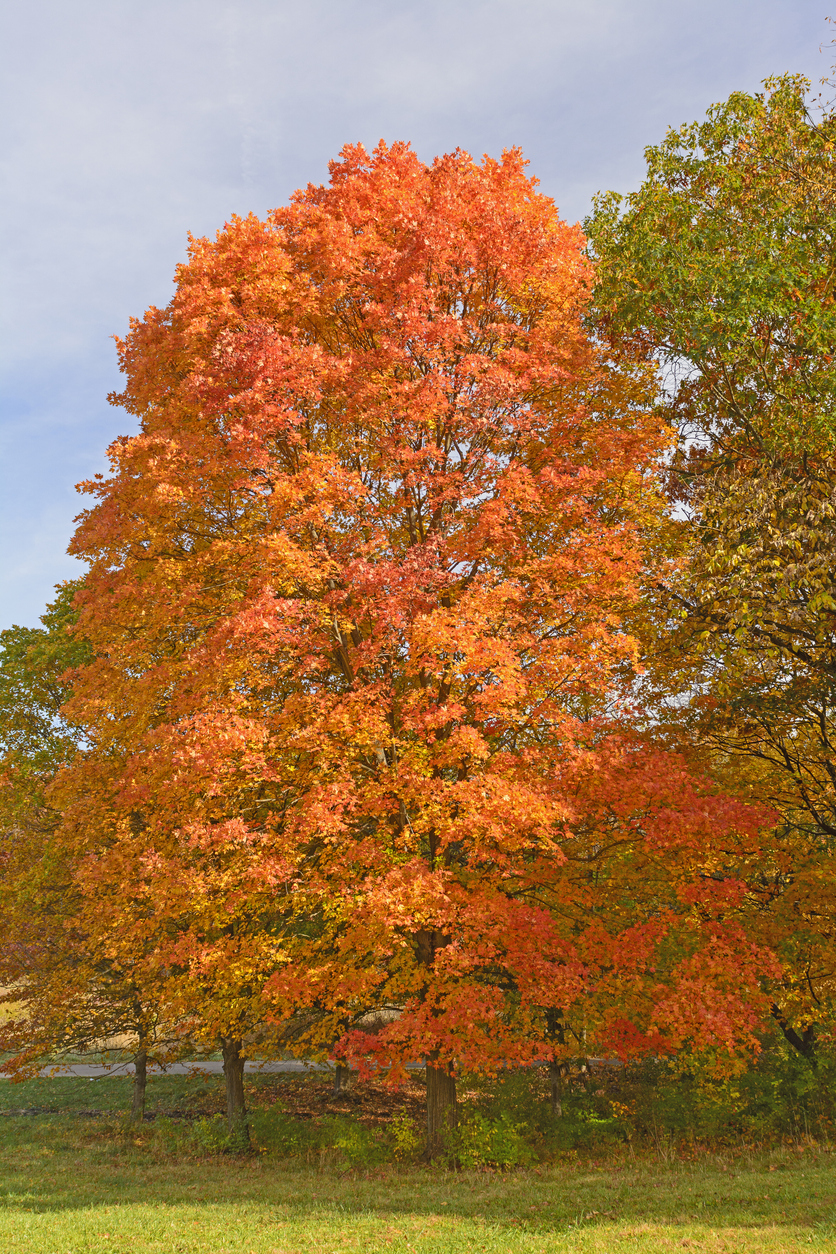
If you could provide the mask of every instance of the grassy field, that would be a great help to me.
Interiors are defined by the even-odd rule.
[[[309,1162],[260,1154],[249,1157],[183,1155],[184,1136],[196,1117],[213,1114],[222,1098],[217,1080],[163,1076],[150,1082],[149,1122],[129,1133],[119,1119],[129,1097],[127,1080],[36,1080],[23,1085],[0,1084],[0,1251],[19,1254],[311,1254],[377,1250],[429,1254],[571,1251],[583,1254],[699,1250],[730,1254],[790,1254],[795,1251],[836,1251],[836,1157],[814,1147],[785,1149],[769,1154],[731,1154],[665,1162],[628,1155],[597,1161],[593,1158],[507,1173],[402,1167],[348,1168],[326,1155]],[[272,1103],[285,1080],[274,1078],[252,1087],[252,1105]],[[294,1101],[313,1108],[323,1082],[317,1081],[302,1101],[297,1088]]]

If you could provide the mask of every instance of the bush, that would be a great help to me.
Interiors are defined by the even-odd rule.
[[[254,1112],[250,1120],[251,1135],[256,1148],[265,1153],[280,1157],[299,1157],[325,1165],[346,1165],[352,1167],[372,1167],[385,1162],[389,1156],[385,1133],[379,1130],[367,1128],[356,1120],[343,1116],[332,1116],[318,1122],[299,1119],[286,1114],[278,1105],[267,1109]]]
[[[409,1117],[404,1111],[393,1117],[389,1125],[389,1137],[395,1158],[399,1161],[407,1162],[416,1160],[423,1151],[426,1139],[424,1130],[417,1122]]]
[[[250,1116],[250,1128],[253,1141],[257,1148],[269,1154],[282,1157],[292,1157],[301,1156],[316,1147],[317,1137],[317,1126],[287,1115],[278,1105],[256,1111]]]
[[[622,1142],[630,1137],[630,1128],[624,1117],[626,1111],[615,1109],[606,1094],[606,1079],[578,1073],[566,1081],[561,1114],[552,1114],[549,1103],[547,1073],[545,1067],[502,1072],[489,1087],[482,1087],[474,1103],[476,1110],[487,1119],[515,1127],[527,1148],[529,1160],[548,1159],[556,1153],[581,1148],[594,1149]]]
[[[190,1137],[196,1150],[205,1154],[214,1155],[233,1151],[236,1147],[226,1119],[221,1114],[209,1117],[202,1117],[195,1121],[190,1130]]]
[[[319,1156],[322,1163],[343,1162],[352,1167],[367,1168],[383,1164],[389,1157],[384,1135],[380,1130],[367,1128],[357,1121],[343,1116],[332,1116],[322,1122],[318,1128]]]
[[[464,1167],[490,1166],[508,1168],[527,1165],[535,1161],[536,1156],[531,1146],[526,1142],[524,1125],[514,1122],[507,1113],[494,1117],[476,1112],[466,1114],[450,1139],[448,1157],[453,1158]]]
[[[806,1136],[829,1140],[834,1124],[833,1082],[836,1077],[836,1059],[820,1051],[817,1071],[778,1037],[765,1037],[762,1053],[747,1067],[741,1063],[735,1071],[724,1074],[711,1056],[684,1056],[673,1059],[650,1059],[631,1064],[607,1079],[605,1090],[611,1108],[618,1111],[635,1136],[667,1152],[675,1145],[700,1143],[779,1142]]]

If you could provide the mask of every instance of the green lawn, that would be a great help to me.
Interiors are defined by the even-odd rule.
[[[663,1164],[648,1159],[592,1160],[506,1174],[406,1167],[363,1170],[274,1158],[177,1157],[176,1140],[189,1115],[216,1110],[222,1093],[217,1081],[164,1076],[150,1083],[150,1111],[167,1115],[128,1135],[117,1118],[128,1098],[128,1081],[40,1080],[21,1085],[0,1084],[0,1252],[40,1254],[199,1254],[335,1254],[339,1251],[414,1251],[420,1254],[567,1251],[613,1254],[691,1249],[730,1254],[836,1250],[836,1157],[814,1148]],[[253,1092],[255,1102],[275,1095],[267,1084]],[[50,1113],[8,1114],[47,1107]]]

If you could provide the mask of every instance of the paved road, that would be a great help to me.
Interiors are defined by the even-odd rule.
[[[39,1074],[46,1077],[76,1077],[93,1079],[117,1075],[134,1075],[134,1063],[100,1065],[88,1064],[59,1065],[43,1068]],[[270,1061],[246,1061],[244,1065],[245,1073],[316,1072],[333,1072],[333,1065],[315,1062],[274,1060]],[[148,1076],[164,1074],[182,1075],[200,1073],[212,1075],[223,1074],[223,1063],[218,1060],[196,1060],[172,1063],[164,1067],[149,1064],[147,1070]],[[0,1073],[0,1079],[10,1078]]]

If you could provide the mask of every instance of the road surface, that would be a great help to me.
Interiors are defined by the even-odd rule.
[[[46,1077],[74,1077],[95,1079],[120,1075],[133,1075],[135,1069],[132,1062],[114,1064],[80,1064],[54,1065],[41,1069],[39,1075]],[[254,1061],[245,1061],[244,1068],[246,1074],[270,1073],[331,1072],[335,1069],[332,1064],[290,1060]],[[172,1075],[201,1074],[218,1075],[223,1074],[223,1063],[219,1060],[187,1060],[162,1066],[149,1063],[147,1069],[148,1076],[167,1074]],[[9,1079],[7,1075],[0,1073],[0,1079]]]

